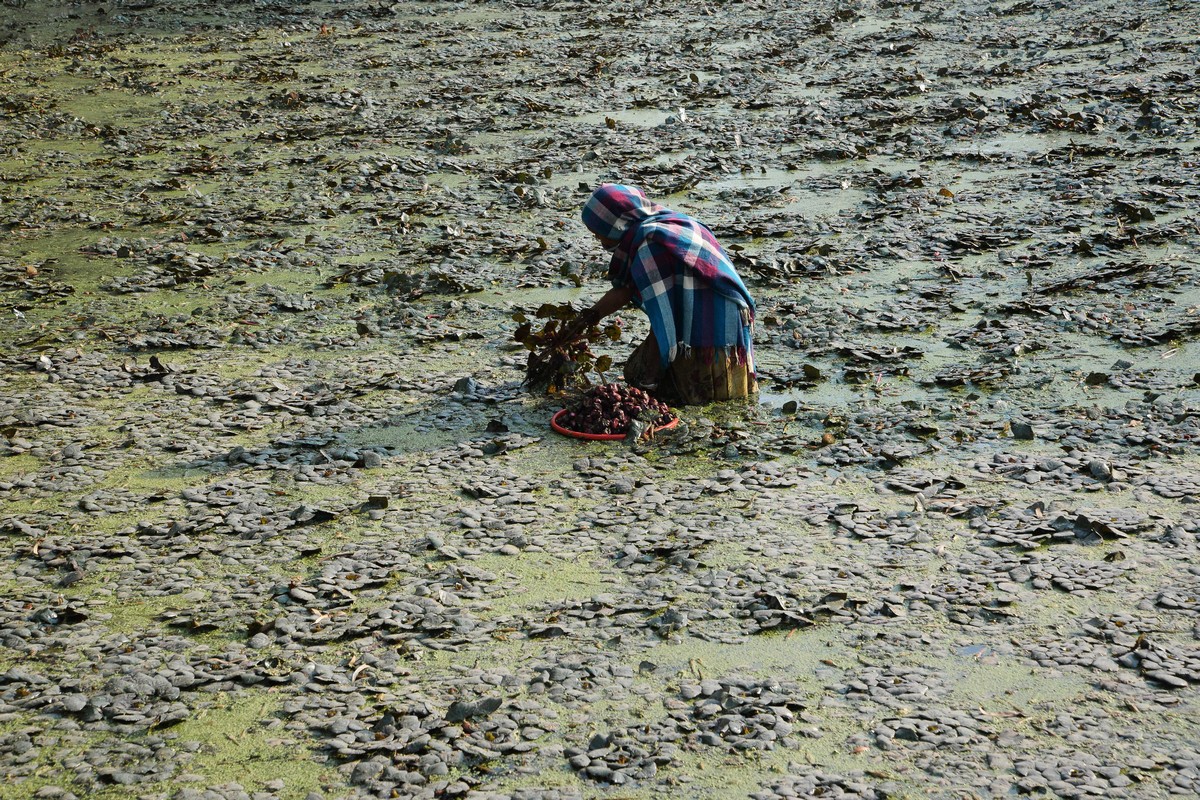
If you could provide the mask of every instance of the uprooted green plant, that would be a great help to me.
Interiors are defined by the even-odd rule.
[[[511,318],[519,324],[513,338],[529,350],[524,384],[531,392],[561,393],[569,388],[590,386],[594,382],[588,377],[591,372],[597,374],[600,383],[606,382],[603,374],[613,366],[609,355],[595,355],[590,346],[600,341],[619,341],[622,327],[616,322],[603,326],[589,324],[571,304],[546,304],[540,306],[534,314],[535,320],[545,320],[540,329],[535,331],[536,322],[520,311]]]

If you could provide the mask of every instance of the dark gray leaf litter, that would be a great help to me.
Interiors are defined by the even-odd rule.
[[[585,797],[1159,797],[1200,792],[1196,701],[1200,683],[1198,272],[1196,10],[1190,4],[957,3],[617,6],[437,3],[27,4],[0,25],[0,540],[5,544],[0,607],[0,797],[115,796],[178,800],[409,798],[580,800]],[[512,316],[550,302],[590,303],[603,289],[604,260],[578,222],[578,207],[601,181],[629,182],[710,224],[757,298],[758,402],[681,410],[679,427],[642,443],[583,443],[550,432],[547,418],[569,399],[526,395]],[[609,352],[618,363],[648,328],[631,310]]]

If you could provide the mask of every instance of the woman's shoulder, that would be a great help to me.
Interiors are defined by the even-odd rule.
[[[639,226],[638,237],[643,240],[662,242],[686,240],[703,235],[704,227],[695,220],[685,215],[674,213],[667,217],[648,220]]]

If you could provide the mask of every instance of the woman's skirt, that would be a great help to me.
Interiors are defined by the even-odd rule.
[[[625,365],[624,376],[627,383],[650,392],[666,403],[680,405],[702,405],[714,402],[744,398],[758,391],[757,382],[747,361],[739,362],[733,354],[705,358],[694,351],[679,355],[663,370],[657,343],[652,332],[632,353]]]

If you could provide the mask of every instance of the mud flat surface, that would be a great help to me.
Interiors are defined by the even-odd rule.
[[[5,3],[0,18],[0,798],[302,799],[385,798],[1168,797],[1200,794],[1200,381],[1198,10],[1194,2],[499,3],[243,2]],[[512,314],[601,293],[600,255],[576,216],[592,185],[625,181],[712,224],[757,297],[763,393],[753,404],[683,409],[680,427],[644,444],[578,442],[548,429],[556,401],[522,393]],[[627,313],[619,360],[646,331]]]

